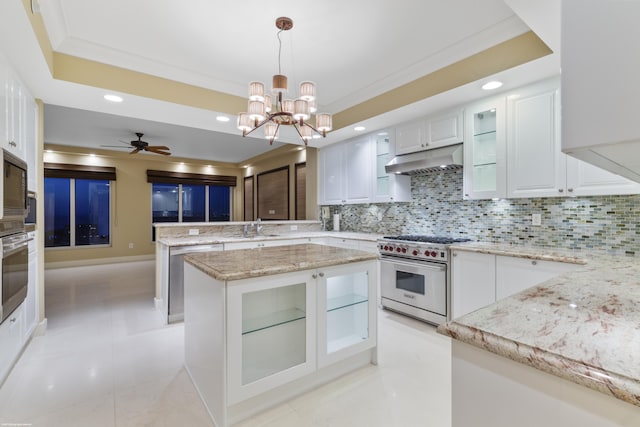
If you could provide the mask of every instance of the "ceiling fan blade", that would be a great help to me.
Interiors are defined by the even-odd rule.
[[[106,145],[100,145],[100,147],[109,148],[115,148],[124,149],[128,149],[129,147],[122,146]]]
[[[170,155],[172,154],[167,151],[161,150],[160,149],[147,147],[146,151],[163,155]]]
[[[166,150],[170,150],[170,148],[166,146],[148,146],[145,148],[150,149],[155,149]]]
[[[140,148],[136,148],[129,153],[130,154],[134,154],[138,153],[141,149]]]

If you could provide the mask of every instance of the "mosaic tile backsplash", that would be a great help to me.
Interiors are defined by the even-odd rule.
[[[395,203],[330,206],[331,214],[340,213],[340,231],[367,232],[382,234],[412,234],[443,235],[455,237],[467,237],[473,240],[497,243],[506,243],[640,256],[640,195],[624,196],[568,197],[497,200],[462,200],[463,170],[456,170],[411,177],[412,202],[406,203]],[[532,226],[531,213],[541,213],[542,225]],[[331,230],[332,224],[330,219],[327,228]]]

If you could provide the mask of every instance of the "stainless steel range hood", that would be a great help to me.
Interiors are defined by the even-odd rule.
[[[392,173],[408,175],[421,175],[437,171],[457,169],[461,168],[463,164],[463,144],[457,144],[449,146],[441,147],[409,154],[397,156],[385,166],[386,173]]]

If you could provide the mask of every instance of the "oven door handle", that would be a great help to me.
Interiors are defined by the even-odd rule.
[[[29,241],[33,240],[33,238],[26,238],[28,239],[21,240],[17,242],[7,243],[9,244],[3,244],[2,251],[2,256],[3,258],[11,255],[23,249],[28,246]]]
[[[441,264],[424,262],[420,261],[414,262],[408,262],[394,258],[393,259],[385,257],[381,257],[381,261],[385,261],[391,264],[406,266],[411,267],[416,267],[438,271],[446,271],[446,266]]]

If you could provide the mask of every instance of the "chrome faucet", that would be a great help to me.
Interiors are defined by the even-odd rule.
[[[260,235],[261,232],[263,227],[261,224],[261,219],[259,218],[257,218],[256,225],[256,235]]]

